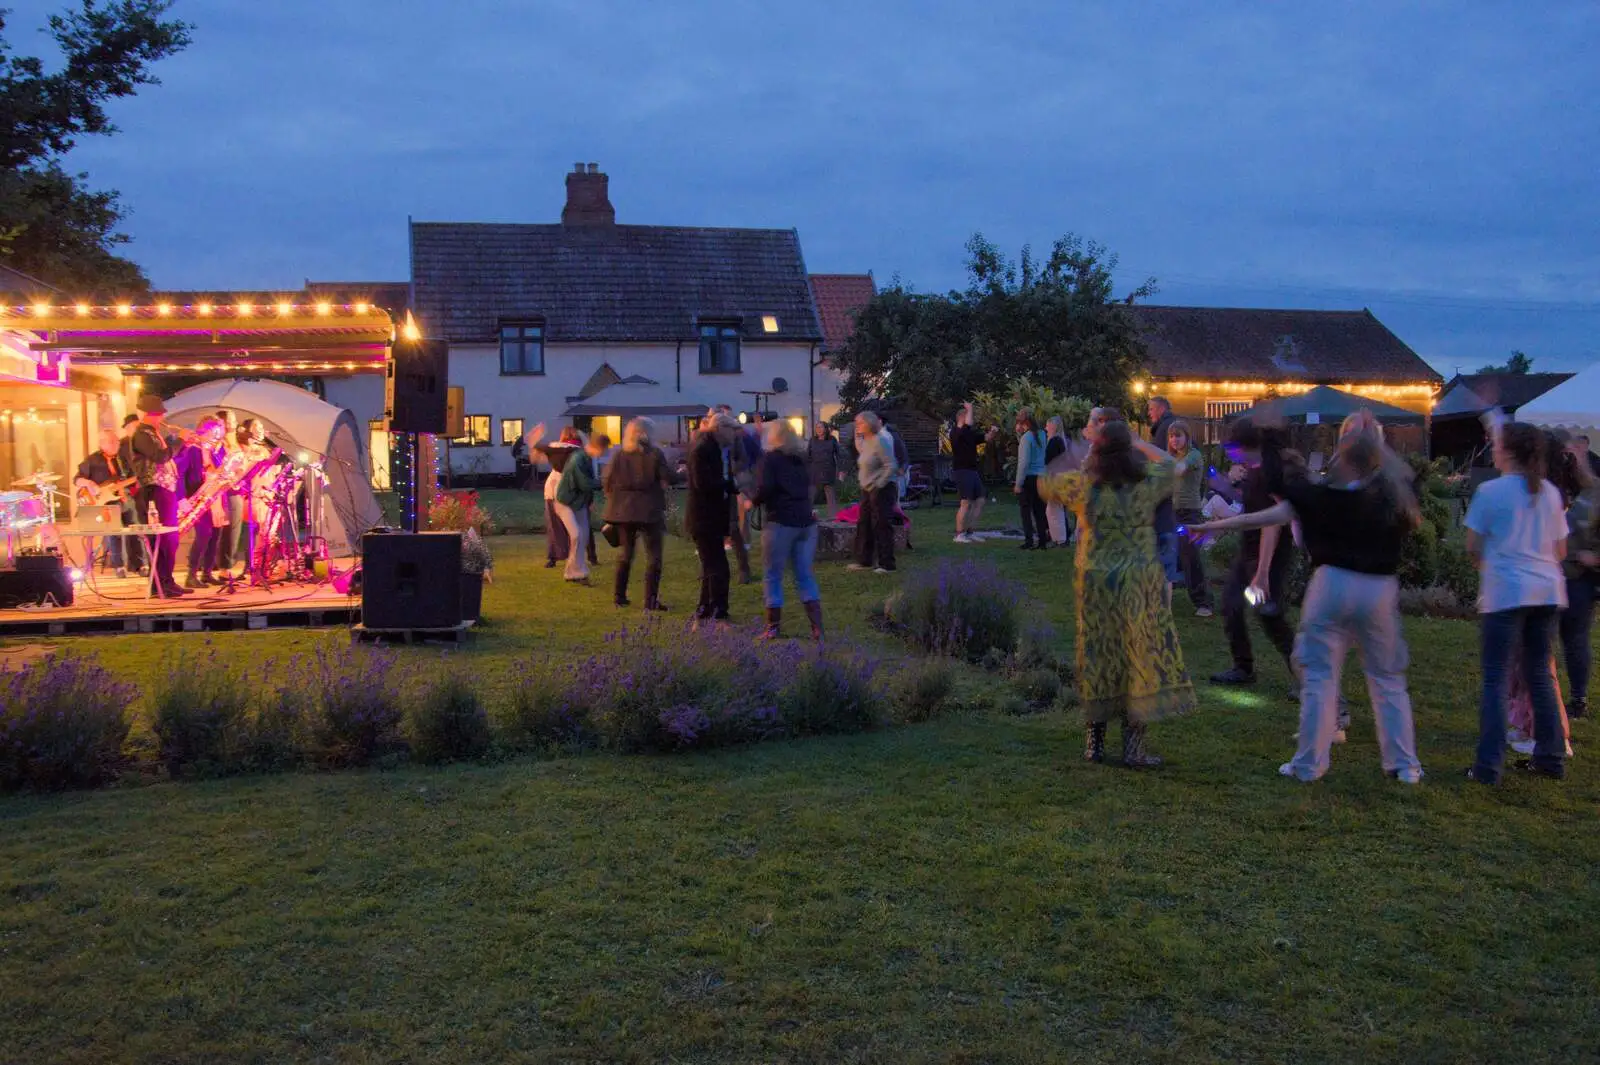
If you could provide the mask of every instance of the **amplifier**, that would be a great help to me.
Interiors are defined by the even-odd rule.
[[[17,556],[17,569],[0,570],[0,608],[13,608],[25,605],[46,605],[71,606],[74,601],[74,590],[70,575],[59,553],[25,553]]]
[[[363,625],[369,629],[440,629],[456,627],[462,620],[461,595],[461,534],[457,532],[428,532],[420,533],[368,533],[363,537],[360,573]]]

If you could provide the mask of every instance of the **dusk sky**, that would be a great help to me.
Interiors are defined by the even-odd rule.
[[[1118,253],[1123,288],[1155,275],[1159,303],[1370,309],[1446,375],[1527,350],[1538,369],[1576,369],[1600,359],[1600,4],[1574,2],[1122,3],[1002,2],[622,3],[611,0],[462,0],[354,2],[179,0],[172,13],[196,24],[191,49],[157,68],[163,83],[113,107],[121,134],[84,142],[66,163],[125,195],[132,254],[160,288],[296,288],[306,279],[404,279],[408,274],[406,220],[557,221],[565,174],[576,160],[601,164],[621,222],[797,228],[812,272],[872,272],[929,291],[963,283],[963,242],[976,229],[1012,252],[1073,230]],[[12,48],[37,55],[51,43],[35,32],[64,1],[10,0]]]

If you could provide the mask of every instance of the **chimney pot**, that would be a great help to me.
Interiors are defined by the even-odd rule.
[[[593,162],[587,163],[588,174],[596,174],[599,172],[597,163]]]
[[[615,211],[608,197],[608,176],[599,171],[598,164],[577,165],[574,170],[566,176],[566,202],[560,219],[564,225],[615,225]]]
[[[581,174],[585,172],[585,165],[581,162],[575,163],[573,172]]]

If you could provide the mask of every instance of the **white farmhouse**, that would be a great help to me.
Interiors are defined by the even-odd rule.
[[[566,204],[559,224],[412,223],[411,230],[411,307],[424,333],[449,342],[449,384],[463,389],[465,433],[450,449],[455,474],[508,474],[513,467],[509,446],[522,432],[543,421],[552,433],[567,423],[619,438],[622,423],[638,413],[653,416],[660,440],[679,439],[691,417],[723,402],[740,412],[769,411],[792,420],[800,432],[838,412],[838,377],[821,360],[824,338],[796,231],[617,224],[605,174],[589,163],[566,175]]]

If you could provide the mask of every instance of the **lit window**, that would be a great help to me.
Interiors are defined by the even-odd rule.
[[[539,375],[544,373],[544,347],[543,324],[534,322],[503,323],[500,329],[500,371],[502,375]]]
[[[463,420],[464,435],[451,440],[452,445],[460,447],[474,447],[487,446],[491,444],[490,434],[491,416],[486,414],[466,415]]]
[[[703,323],[699,329],[699,365],[701,374],[735,374],[741,372],[739,330],[736,323]]]
[[[776,316],[768,315],[762,317],[763,332],[771,334],[779,332],[779,323]]]
[[[525,435],[524,420],[520,418],[509,418],[500,420],[500,441],[502,445],[510,446]]]

